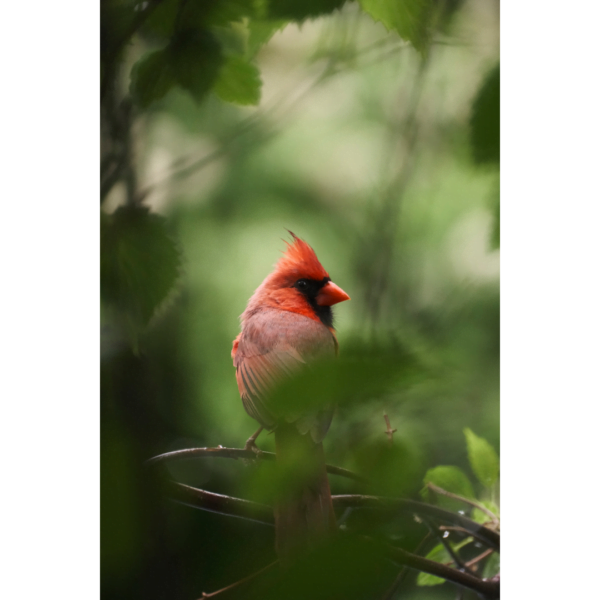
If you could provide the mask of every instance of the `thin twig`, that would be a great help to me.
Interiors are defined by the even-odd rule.
[[[219,447],[186,449],[165,453],[151,458],[146,461],[146,465],[152,465],[173,460],[178,460],[198,458],[218,458],[241,459],[274,460],[276,457],[275,453],[262,451],[258,455],[250,450],[234,448],[227,448],[220,446]],[[353,472],[343,468],[331,465],[325,465],[329,474],[341,476],[361,482],[366,482],[365,478]]]
[[[253,579],[275,566],[279,561],[275,559],[275,561],[266,566],[258,571],[236,582],[214,592],[209,593],[203,592],[201,599],[210,598],[227,591],[237,587]]]
[[[437,486],[431,482],[427,482],[427,487],[436,493],[452,498],[470,505],[490,516],[493,522],[495,530],[499,525],[499,520],[497,516],[491,511],[480,503],[452,493],[445,490]]]
[[[452,559],[457,568],[464,570],[469,571],[469,569],[449,542],[444,536],[444,534],[440,534],[439,528],[434,525],[428,518],[424,517],[423,516],[423,520],[432,534],[436,536],[436,537],[444,547]]]
[[[384,418],[386,425],[387,429],[383,432],[388,436],[390,447],[393,443],[393,434],[398,431],[397,430],[396,428],[392,429],[391,427],[390,420],[387,414],[388,413],[384,414]]]
[[[470,567],[475,565],[479,562],[493,553],[493,549],[488,549],[476,557],[465,563],[466,566]]]
[[[443,531],[453,531],[461,533],[466,535],[470,535],[469,531],[461,527],[453,526],[447,526],[441,525],[440,524],[439,529]]]

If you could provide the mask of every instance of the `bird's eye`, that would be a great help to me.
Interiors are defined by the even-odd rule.
[[[307,288],[308,284],[308,283],[305,279],[301,279],[296,282],[296,287],[300,290],[304,290]]]

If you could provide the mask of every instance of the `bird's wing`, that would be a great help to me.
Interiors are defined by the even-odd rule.
[[[244,323],[243,331],[234,344],[234,363],[239,391],[247,413],[267,429],[272,429],[283,416],[274,414],[265,401],[266,393],[283,379],[292,375],[298,368],[318,355],[334,355],[336,347],[335,336],[321,323],[292,312],[275,310],[265,310],[254,315]],[[283,417],[287,421],[296,421],[301,432],[306,433],[309,429],[314,436],[322,439],[329,426],[333,410],[326,409],[315,419],[315,415],[287,415]]]

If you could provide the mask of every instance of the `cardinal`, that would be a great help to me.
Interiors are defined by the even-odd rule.
[[[336,526],[322,443],[331,423],[334,407],[321,407],[317,409],[281,414],[269,402],[269,392],[279,381],[291,375],[303,366],[321,357],[336,356],[338,344],[333,325],[332,305],[351,298],[333,282],[319,261],[314,250],[305,242],[289,231],[293,239],[271,273],[255,291],[241,317],[241,332],[233,342],[232,356],[239,390],[245,411],[262,426],[248,441],[248,448],[263,428],[274,431],[277,462],[284,469],[293,469],[294,481],[278,499],[275,506],[275,548],[282,564],[288,564],[298,554],[311,548],[336,530]]]

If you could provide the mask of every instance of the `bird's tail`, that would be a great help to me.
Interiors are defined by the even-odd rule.
[[[322,442],[317,443],[313,441],[310,432],[304,435],[299,432],[295,424],[281,423],[275,430],[275,438],[277,461],[283,476],[282,490],[275,505],[276,550],[281,563],[285,566],[296,556],[310,549],[325,539],[337,529],[327,474]]]

